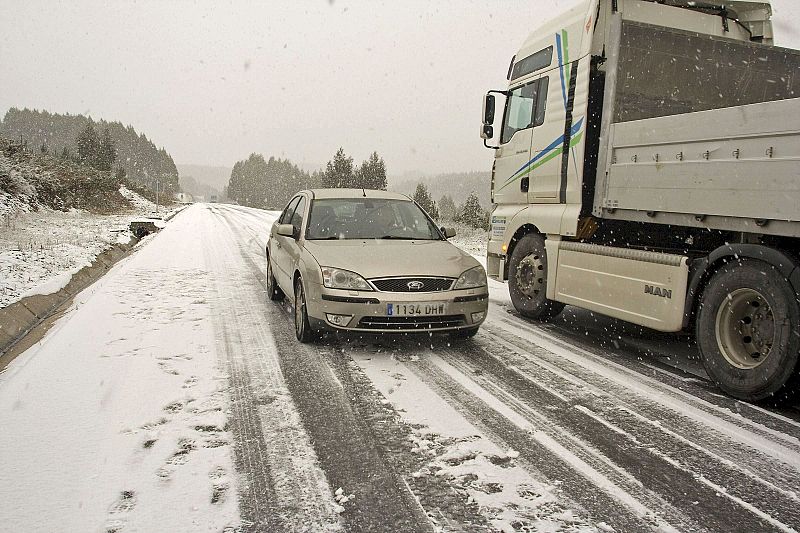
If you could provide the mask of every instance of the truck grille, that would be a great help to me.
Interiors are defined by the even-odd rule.
[[[376,279],[370,280],[375,287],[380,291],[387,292],[417,292],[421,293],[430,292],[437,292],[449,290],[452,286],[455,280],[451,278],[417,277],[404,277],[400,278],[392,278]]]
[[[372,316],[362,318],[359,323],[359,328],[372,329],[384,329],[410,331],[415,331],[463,326],[465,325],[465,319],[464,315],[444,315],[442,316],[424,316],[402,317]]]

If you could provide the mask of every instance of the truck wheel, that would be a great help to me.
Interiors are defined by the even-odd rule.
[[[706,371],[722,390],[734,397],[748,401],[758,401],[772,398],[780,401],[788,398],[798,382],[798,360],[800,356],[800,307],[797,296],[788,281],[773,266],[754,260],[728,263],[712,277],[702,296],[696,328],[697,339]]]
[[[512,302],[519,313],[528,318],[543,320],[556,316],[563,310],[564,304],[546,299],[547,267],[547,261],[544,240],[542,236],[535,234],[529,234],[522,238],[515,247],[512,253],[509,264],[509,290]]]
[[[268,297],[272,301],[282,301],[284,297],[283,292],[277,284],[274,275],[269,257],[266,258],[266,289]]]

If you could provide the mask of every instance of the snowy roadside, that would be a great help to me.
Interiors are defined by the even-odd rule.
[[[487,231],[482,229],[476,229],[466,225],[449,223],[443,223],[447,226],[452,227],[456,230],[456,236],[448,240],[466,252],[474,256],[480,260],[481,258],[485,259],[487,248]]]
[[[3,214],[0,229],[0,308],[33,294],[50,294],[64,287],[78,270],[88,265],[105,250],[118,243],[128,243],[132,237],[128,227],[132,219],[155,215],[156,205],[132,191],[122,187],[119,191],[134,205],[131,210],[123,214],[99,215],[80,210],[58,211],[43,207],[36,211],[29,211],[22,205],[13,206],[9,197],[0,198],[0,210]],[[158,217],[170,213],[162,207]]]

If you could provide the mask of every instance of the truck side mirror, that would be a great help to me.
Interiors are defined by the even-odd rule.
[[[495,96],[492,94],[486,94],[484,99],[483,112],[483,125],[491,125],[494,123],[495,115]]]
[[[489,124],[485,124],[482,126],[481,137],[481,138],[485,139],[489,139],[493,138],[494,135],[493,130],[493,126]]]

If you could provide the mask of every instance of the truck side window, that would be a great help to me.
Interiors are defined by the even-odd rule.
[[[544,120],[544,115],[548,82],[549,78],[545,77],[517,88],[512,91],[506,103],[505,118],[502,135],[501,143],[506,143],[518,131],[541,125]]]
[[[544,124],[547,101],[549,82],[549,77],[546,76],[538,80],[539,84],[535,114],[534,127]]]

